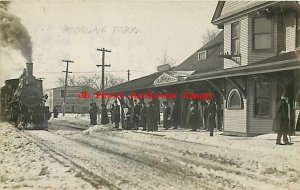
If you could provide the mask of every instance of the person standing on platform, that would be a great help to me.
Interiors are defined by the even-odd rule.
[[[111,107],[110,111],[111,113],[111,124],[115,123],[114,122],[114,114],[115,104],[112,104]]]
[[[173,105],[171,113],[171,121],[173,128],[174,129],[178,129],[180,116],[179,114],[180,112],[178,104],[179,103],[175,101],[174,103],[173,101]]]
[[[196,131],[197,129],[198,113],[198,108],[196,102],[192,100],[190,104],[189,110],[190,112],[190,122],[189,122],[192,126],[191,132],[192,131]]]
[[[117,100],[115,100],[114,105],[114,107],[112,115],[114,119],[115,127],[113,128],[119,128],[120,118],[120,106],[118,104]]]
[[[93,103],[90,103],[89,113],[90,117],[90,125],[93,125],[93,120],[94,116],[93,111]]]
[[[124,110],[125,116],[125,129],[127,130],[131,129],[130,123],[130,119],[131,107],[128,105],[127,104]]]
[[[169,106],[167,101],[164,101],[163,104],[164,105],[163,110],[163,128],[166,130],[168,130],[170,126],[171,108]]]
[[[154,131],[156,123],[156,116],[155,107],[154,109],[153,101],[150,101],[149,104],[149,106],[147,110],[147,131]]]
[[[136,99],[132,102],[134,103],[131,110],[130,118],[130,122],[131,128],[135,129],[133,130],[138,130],[139,122],[140,108],[138,104],[137,105],[137,101]]]
[[[92,123],[93,125],[97,125],[97,116],[99,108],[98,107],[95,102],[94,104],[93,102],[92,112],[93,116]]]
[[[142,128],[142,131],[146,131],[147,117],[147,107],[146,107],[144,102],[141,102],[140,106],[141,105],[140,119],[138,120],[140,120],[140,124]]]
[[[288,110],[288,106],[287,101],[288,103],[288,98],[286,93],[285,93],[281,96],[281,100],[278,102],[274,120],[273,124],[273,128],[272,128],[274,132],[278,132],[277,133],[276,145],[290,145],[294,143],[289,142],[287,135],[289,131],[289,121]],[[283,137],[284,144],[282,143],[281,142],[281,137]]]
[[[58,118],[58,114],[59,114],[58,110],[55,106],[53,110],[54,118]]]
[[[216,115],[216,107],[214,103],[211,99],[207,99],[206,101],[208,105],[208,107],[206,109],[206,117],[207,115],[206,121],[206,125],[208,129],[210,131],[210,135],[212,138],[214,129],[216,127],[216,123],[215,119]]]
[[[108,114],[107,113],[107,109],[105,104],[101,104],[102,109],[101,112],[102,110],[101,117],[102,115],[101,120],[101,124],[108,124],[109,122]]]

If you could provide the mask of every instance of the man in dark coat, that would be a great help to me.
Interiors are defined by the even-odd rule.
[[[120,106],[119,106],[117,101],[114,102],[115,107],[114,105],[113,115],[115,124],[115,127],[113,128],[119,128],[120,118]]]
[[[110,111],[111,113],[111,124],[115,123],[114,122],[114,114],[115,104],[112,104],[111,107]]]
[[[138,130],[139,123],[140,107],[137,103],[137,101],[135,98],[134,103],[134,104],[131,111],[131,115],[130,122],[133,129]]]
[[[173,107],[171,113],[171,120],[173,127],[173,129],[178,129],[179,122],[180,116],[180,109],[178,105],[178,102],[174,101],[176,102],[173,102]]]
[[[198,108],[196,102],[192,100],[190,104],[189,110],[190,112],[190,120],[189,122],[192,126],[192,130],[190,131],[196,131],[197,129],[198,113]]]
[[[216,127],[216,119],[215,121],[216,113],[216,107],[214,103],[215,102],[210,99],[208,99],[207,101],[206,99],[208,106],[205,111],[207,113],[205,114],[207,118],[206,119],[206,125],[208,129],[210,132],[210,136],[213,136],[213,132],[215,127]]]
[[[140,124],[142,128],[143,131],[146,131],[147,117],[147,107],[146,107],[144,102],[141,102],[140,107],[141,105],[140,118]]]
[[[169,106],[167,101],[164,101],[163,104],[164,105],[163,110],[163,128],[166,130],[168,130],[170,126],[170,122],[171,118],[170,119],[171,113],[171,108]]]
[[[149,107],[147,109],[147,131],[154,131],[156,126],[156,114],[153,102],[151,100],[149,103]]]
[[[289,120],[288,111],[287,96],[288,95],[284,94],[281,96],[281,100],[278,102],[274,120],[273,125],[273,131],[276,132],[277,132],[277,136],[276,143],[278,145],[288,145],[293,144],[288,141],[288,137],[287,136],[289,128]],[[281,143],[281,139],[282,135],[283,137],[284,144]]]
[[[107,113],[107,109],[105,104],[101,104],[102,109],[101,112],[101,124],[108,124],[109,122],[108,114]]]
[[[90,103],[89,113],[90,117],[90,124],[93,125],[94,116],[93,111],[93,103]]]
[[[127,104],[124,110],[125,114],[125,129],[127,130],[131,129],[130,120],[131,107],[128,105]]]
[[[93,117],[92,118],[92,123],[93,125],[97,125],[97,116],[99,108],[96,104],[97,103],[93,103],[92,112]]]
[[[58,110],[55,106],[53,110],[54,118],[58,118],[58,114],[59,114]]]

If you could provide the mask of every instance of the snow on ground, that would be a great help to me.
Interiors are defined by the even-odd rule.
[[[50,118],[49,131],[34,130],[27,132],[39,139],[43,143],[72,160],[76,164],[90,171],[99,179],[106,181],[107,188],[134,189],[236,189],[251,189],[272,190],[283,189],[296,190],[300,189],[300,135],[292,136],[293,145],[285,146],[275,145],[276,134],[270,134],[253,137],[242,137],[226,136],[216,130],[213,137],[209,137],[209,132],[202,130],[193,133],[187,129],[167,130],[160,129],[156,132],[147,132],[132,130],[119,130],[113,129],[113,124],[89,126],[89,115],[67,114],[56,119]],[[91,185],[79,178],[70,168],[60,164],[47,153],[22,136],[20,132],[14,129],[7,124],[0,124],[0,189],[24,188],[39,189],[45,188],[54,189],[92,189]]]
[[[60,135],[67,135],[68,138],[88,144],[92,144],[97,147],[101,147],[102,151],[127,155],[131,159],[137,159],[141,162],[154,162],[158,159],[160,164],[171,164],[174,168],[180,165],[184,171],[206,176],[213,176],[214,181],[211,184],[215,183],[225,187],[240,189],[300,189],[300,163],[299,159],[300,151],[300,135],[292,136],[292,141],[294,145],[283,146],[275,145],[276,134],[270,134],[253,137],[242,137],[226,136],[219,132],[215,131],[214,137],[209,137],[209,132],[202,130],[196,132],[192,132],[187,129],[169,130],[160,130],[156,132],[146,132],[130,130],[114,130],[112,124],[104,125],[89,126],[88,117],[84,118],[79,116],[70,115],[64,118],[62,117],[56,120],[52,120],[53,124],[59,124],[68,118],[71,126],[78,121],[78,126],[85,125],[85,131],[71,131],[57,130],[56,133]],[[117,171],[118,175],[127,174],[120,170],[125,166],[118,166],[118,162],[107,166],[106,170],[115,170],[117,166]],[[182,184],[178,183],[179,190]],[[153,169],[157,166],[152,165]],[[149,178],[150,182],[155,183]]]
[[[91,185],[80,178],[75,177],[76,173],[72,171],[70,167],[59,163],[46,152],[42,150],[35,144],[24,137],[23,137],[21,133],[10,125],[6,123],[0,123],[0,189],[94,189]]]

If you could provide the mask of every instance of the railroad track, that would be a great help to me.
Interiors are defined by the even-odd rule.
[[[128,139],[114,138],[105,135],[89,136],[89,138],[83,139],[78,139],[73,136],[66,135],[57,133],[50,128],[49,133],[59,135],[63,138],[77,143],[92,149],[100,154],[106,154],[117,160],[128,160],[125,162],[133,162],[139,165],[144,165],[159,171],[162,173],[167,172],[170,178],[179,179],[185,179],[193,180],[197,184],[201,183],[201,189],[230,189],[234,187],[237,189],[251,189],[251,187],[245,187],[238,183],[239,179],[245,180],[250,180],[254,182],[265,182],[264,184],[276,186],[280,186],[280,184],[275,181],[265,178],[261,178],[250,171],[246,171],[241,168],[237,168],[229,165],[225,166],[221,163],[217,163],[210,160],[211,155],[201,155],[196,162],[193,154],[187,151],[183,152],[174,148],[164,144],[164,141],[174,141],[174,143],[181,143],[180,140],[162,138],[163,140],[160,145],[154,141],[148,144],[146,142],[133,139]],[[122,185],[112,183],[107,180],[109,178],[98,173],[88,169],[83,165],[77,162],[68,155],[63,152],[52,147],[50,143],[45,143],[45,140],[36,136],[29,131],[25,131],[25,135],[29,138],[33,139],[37,145],[41,147],[44,151],[49,151],[58,162],[66,163],[80,173],[83,178],[96,188],[101,188],[105,187],[111,189],[119,189],[123,187]],[[186,167],[199,167],[199,166],[206,170],[206,174],[208,173],[211,179],[196,172],[185,168]],[[227,180],[230,185],[228,186],[217,186],[205,181],[212,179],[218,181]],[[218,171],[226,175],[237,175],[237,179],[235,181],[231,181],[218,175]],[[62,126],[82,131],[84,129],[64,123]],[[161,156],[167,159],[172,160],[167,163],[161,163],[157,157],[157,155]],[[150,148],[146,148],[147,155],[142,149],[147,146],[154,147],[160,146],[163,149],[157,150]],[[190,163],[190,166],[179,167],[181,162]],[[183,154],[188,154],[188,156],[182,157],[178,156],[178,153]],[[100,146],[104,143],[110,144],[110,146]],[[154,136],[152,137],[161,139],[162,136]],[[182,143],[187,144],[192,143],[183,141]],[[134,155],[127,153],[129,152],[135,152]],[[122,150],[117,147],[122,145]],[[102,170],[105,170],[105,166],[103,166]],[[204,146],[203,144],[199,144],[197,145]],[[210,170],[216,171],[211,173]],[[218,147],[210,147],[214,149]],[[161,183],[165,183],[165,181],[161,181]],[[135,189],[143,189],[142,187]]]
[[[165,173],[167,172],[171,179],[185,179],[188,175],[190,179],[194,178],[195,183],[199,185],[201,182],[201,189],[222,190],[226,190],[230,188],[213,186],[210,184],[205,182],[206,180],[202,178],[203,176],[190,172],[184,170],[177,165],[164,164],[160,164],[159,161],[148,157],[146,156],[148,155],[135,157],[124,153],[119,153],[115,151],[111,151],[108,149],[89,143],[72,139],[66,136],[59,135],[64,138],[82,144],[87,147],[92,148],[102,154],[105,153],[116,157],[121,160],[126,160],[140,165],[160,171],[160,173]],[[43,139],[34,135],[33,131],[24,131],[24,137],[29,138],[39,146],[43,150],[47,152],[58,161],[64,164],[71,166],[76,171],[82,174],[79,176],[91,184],[96,188],[100,188],[107,187],[110,189],[119,189],[122,188],[109,182],[94,172],[88,169],[84,166],[75,161],[76,160],[62,152],[53,147]],[[53,133],[57,135],[55,132],[50,130],[46,133]],[[160,179],[162,184],[167,182]],[[133,188],[136,189],[145,189],[141,186],[140,188]],[[130,179],[133,181],[134,179]]]
[[[67,156],[63,153],[53,148],[45,143],[44,144],[44,140],[37,137],[31,134],[30,135],[30,131],[22,131],[20,134],[25,138],[36,144],[39,148],[49,154],[50,156],[63,165],[65,165],[71,167],[73,171],[77,172],[76,176],[81,178],[89,183],[94,187],[97,189],[107,189],[118,190],[121,189],[115,186],[111,183],[95,173],[80,165],[73,161],[73,159]]]

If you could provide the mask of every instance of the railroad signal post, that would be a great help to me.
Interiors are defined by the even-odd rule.
[[[66,73],[65,78],[65,83],[64,94],[64,98],[62,108],[63,115],[64,117],[65,113],[66,97],[67,83],[67,81],[68,73],[73,73],[69,71],[68,72],[69,65],[69,63],[74,63],[74,61],[66,60],[62,60],[62,62],[66,62],[67,63],[66,70],[67,71],[61,71]]]
[[[105,78],[104,73],[105,67],[109,67],[112,65],[105,65],[105,52],[111,52],[111,50],[108,50],[104,48],[100,49],[97,49],[97,51],[102,51],[102,65],[95,65],[98,67],[100,67],[101,66],[102,68],[101,86],[102,93],[103,92],[105,87],[104,84],[105,86],[104,82]],[[107,112],[103,112],[102,110],[101,117],[102,117],[101,119],[101,124],[105,124],[107,123],[102,123],[102,121],[104,121],[103,117],[104,118],[105,118],[109,117],[107,116]],[[102,98],[102,105],[106,107],[104,98]],[[103,110],[103,107],[102,108]]]

